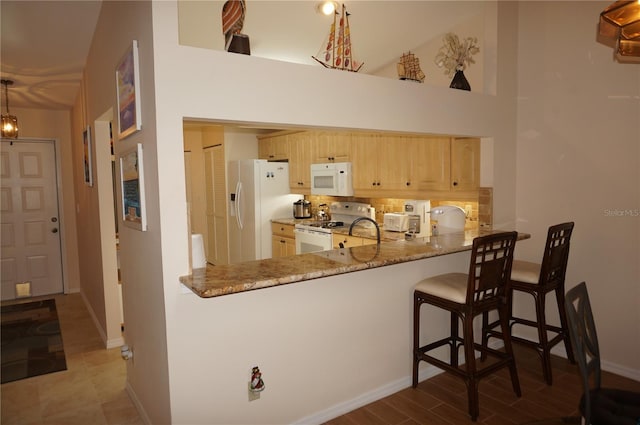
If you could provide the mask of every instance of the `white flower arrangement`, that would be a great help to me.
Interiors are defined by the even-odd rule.
[[[435,58],[436,65],[441,68],[444,67],[446,75],[451,75],[459,70],[464,71],[466,67],[475,62],[472,56],[479,52],[478,41],[476,37],[470,37],[464,38],[461,42],[458,36],[453,33],[447,33],[443,38],[443,45],[439,50]]]

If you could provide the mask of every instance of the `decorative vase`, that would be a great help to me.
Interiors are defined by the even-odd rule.
[[[463,72],[463,70],[457,70],[451,82],[450,87],[451,88],[452,88],[469,91],[471,90],[470,85]]]

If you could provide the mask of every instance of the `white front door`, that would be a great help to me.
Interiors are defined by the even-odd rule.
[[[1,187],[0,203],[1,209],[1,300],[14,299],[19,296],[39,296],[63,292],[59,215],[58,210],[58,193],[56,172],[55,147],[52,141],[35,142],[18,140],[11,143],[5,140],[1,142],[0,161]]]

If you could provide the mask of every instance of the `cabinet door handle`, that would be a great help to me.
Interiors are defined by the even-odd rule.
[[[457,180],[456,182],[455,180],[453,183],[453,186],[457,186],[458,184]]]

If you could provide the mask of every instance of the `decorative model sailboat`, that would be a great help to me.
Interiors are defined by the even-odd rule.
[[[358,72],[363,64],[353,60],[349,22],[348,18],[350,14],[346,10],[345,6],[343,3],[339,21],[339,25],[336,32],[336,19],[338,12],[334,12],[334,17],[328,37],[317,55],[311,57],[327,68]]]
[[[400,80],[409,80],[418,82],[422,83],[425,78],[425,73],[420,69],[419,59],[413,53],[409,52],[407,53],[403,53],[397,65],[397,70]]]

